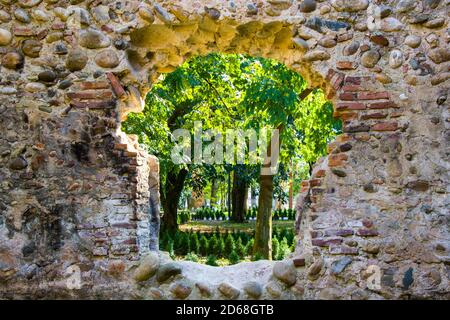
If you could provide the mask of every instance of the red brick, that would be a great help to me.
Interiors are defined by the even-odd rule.
[[[124,151],[124,156],[127,157],[128,157],[132,158],[137,157],[137,152],[133,152],[127,151],[125,153]]]
[[[126,150],[127,148],[127,144],[123,144],[117,143],[114,145],[114,149],[117,150]]]
[[[383,109],[394,108],[398,108],[398,107],[394,102],[390,101],[386,101],[384,102],[377,102],[368,104],[368,108],[371,109]]]
[[[322,182],[321,179],[313,179],[311,180],[310,181],[310,186],[313,187],[320,186]]]
[[[338,103],[337,108],[337,110],[363,110],[366,108],[365,104],[357,102],[341,102],[343,103]]]
[[[358,255],[358,248],[356,248],[345,246],[336,246],[334,245],[329,247],[329,252],[330,254],[343,255]]]
[[[365,237],[378,236],[379,234],[377,230],[373,229],[366,229],[362,228],[364,229],[358,229],[357,231],[357,235],[360,236]]]
[[[106,74],[106,75],[110,82],[116,96],[120,98],[121,97],[125,95],[126,93],[119,80],[116,75],[110,72]]]
[[[382,119],[387,117],[387,113],[378,112],[374,112],[376,113],[365,114],[361,116],[361,120],[378,119]]]
[[[82,109],[88,108],[89,109],[107,109],[114,108],[115,106],[115,101],[111,100],[93,101],[80,101],[74,100],[70,102],[71,107]]]
[[[305,258],[299,257],[293,259],[293,263],[295,267],[301,267],[305,266]]]
[[[349,84],[345,84],[347,85],[342,86],[341,90],[343,90],[345,92],[354,92],[363,91],[365,90],[361,85]]]
[[[362,93],[358,93],[358,99],[363,100],[372,100],[385,99],[389,99],[389,95],[388,92],[360,92]]]
[[[347,76],[345,80],[345,85],[349,84],[358,85],[359,85],[365,82],[370,81],[370,79],[369,77],[353,76]]]
[[[68,92],[67,95],[70,99],[84,100],[95,99],[109,99],[113,97],[112,91],[108,90],[85,90],[87,91],[73,92]]]
[[[325,237],[337,237],[335,236],[343,237],[350,236],[354,234],[354,231],[350,229],[328,229],[330,230],[325,230]]]
[[[341,112],[343,113],[338,113],[338,117],[336,118],[339,118],[345,121],[347,120],[351,120],[356,119],[358,118],[358,114],[355,112]]]
[[[383,122],[375,124],[371,128],[371,130],[376,131],[394,131],[398,129],[398,123],[396,122]]]
[[[357,68],[357,63],[355,63],[351,61],[338,61],[336,65],[337,69],[342,70],[353,70]]]
[[[346,154],[342,154],[342,153],[340,154],[333,154],[329,155],[328,160],[328,166],[331,167],[339,166],[343,165],[344,161],[348,160],[348,156]]]
[[[322,170],[318,170],[314,176],[318,178],[321,178],[325,176],[326,172],[325,170],[321,169]]]
[[[116,223],[112,224],[112,227],[116,228],[129,229],[135,229],[137,227],[136,223],[128,222],[119,222],[121,223]]]
[[[317,239],[312,239],[311,241],[313,246],[325,247],[329,247],[331,245],[338,245],[342,243],[343,239],[338,238],[330,239],[325,239],[319,238]]]
[[[373,226],[373,222],[371,220],[367,219],[363,219],[362,222],[363,226],[367,228],[371,228]]]
[[[304,180],[301,182],[301,186],[304,187],[308,187],[309,185],[309,181],[308,180]]]
[[[352,133],[369,132],[370,130],[370,126],[366,124],[362,123],[358,124],[354,124],[350,122],[348,123],[344,123],[343,131],[346,133]]]
[[[53,23],[51,28],[54,30],[64,30],[66,28],[66,24],[62,22],[55,22],[57,23]]]
[[[93,81],[89,81],[85,82],[81,82],[80,84],[80,88],[83,90],[90,90],[95,89],[93,90],[100,89],[109,89],[110,87],[110,86],[109,82],[105,81],[91,82]]]
[[[339,97],[340,100],[349,101],[354,101],[358,100],[357,95],[356,93],[348,92],[344,92],[340,94]]]
[[[15,26],[13,29],[13,34],[16,36],[33,36],[37,35],[38,31],[32,28],[25,27],[21,27]]]

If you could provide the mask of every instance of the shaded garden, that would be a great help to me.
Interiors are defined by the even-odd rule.
[[[326,147],[341,130],[341,123],[333,118],[333,108],[320,90],[310,88],[300,75],[274,60],[240,55],[211,54],[190,59],[173,72],[163,76],[147,95],[143,113],[131,113],[123,124],[124,132],[138,135],[140,143],[145,146],[149,153],[157,156],[160,162],[161,226],[160,247],[176,257],[215,265],[262,259],[283,259],[294,245],[294,198],[300,189],[301,181],[309,178],[314,163],[326,153]],[[190,148],[188,154],[184,153],[182,163],[173,163],[173,151],[180,142],[179,137],[173,134],[179,129],[187,129],[191,136],[188,141],[180,141]],[[218,147],[218,137],[228,139],[228,130],[238,130],[237,136],[230,143],[234,146],[232,158],[222,159]],[[274,159],[271,153],[272,140],[265,129],[276,129],[279,134],[279,157]],[[251,141],[245,130],[252,130],[258,134],[258,146],[263,148],[256,154],[257,162],[252,158]],[[276,171],[270,174],[263,174],[264,170],[276,166]],[[199,148],[197,143],[199,131],[201,142]],[[239,146],[238,141],[244,141],[244,148]]]

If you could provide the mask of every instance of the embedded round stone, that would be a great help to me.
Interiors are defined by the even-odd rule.
[[[32,58],[36,58],[40,56],[40,52],[42,49],[42,44],[38,40],[30,39],[26,39],[22,44],[22,50],[25,56],[27,56]]]
[[[45,85],[45,84],[37,82],[29,82],[31,83],[27,83],[25,87],[25,91],[32,93],[42,92],[46,90],[47,88]]]
[[[156,277],[157,281],[159,282],[163,282],[171,278],[172,277],[182,273],[182,269],[180,265],[176,263],[167,263],[163,265],[162,265],[157,272]]]
[[[103,50],[103,51],[97,54],[95,58],[95,60],[96,64],[103,68],[112,68],[116,67],[119,63],[119,59],[115,51],[113,50]]]
[[[314,11],[315,10],[316,10],[317,5],[315,0],[304,0],[300,3],[299,8],[300,12],[309,13]]]
[[[181,299],[186,299],[191,293],[193,289],[193,285],[187,280],[184,279],[182,280],[177,281],[171,285],[169,290],[170,290],[175,297]]]
[[[326,48],[330,48],[336,46],[337,42],[335,38],[330,36],[326,36],[322,38],[321,38],[318,42],[319,45]]]
[[[14,13],[13,14],[16,20],[17,20],[23,23],[29,23],[31,20],[29,14],[25,10],[18,8],[14,11]]]
[[[21,170],[25,169],[28,165],[27,161],[22,157],[20,156],[18,157],[17,157],[11,161],[9,167],[13,170]]]
[[[356,12],[360,11],[365,10],[367,9],[369,5],[369,1],[367,0],[333,0],[331,3],[334,8],[338,11],[349,12]]]
[[[51,16],[46,12],[42,10],[37,9],[32,12],[32,16],[35,20],[43,22],[46,22],[50,20],[51,18]]]
[[[92,29],[87,29],[89,30],[84,30],[80,31],[79,38],[79,44],[83,47],[91,49],[96,49],[105,48],[109,46],[111,42],[109,38],[106,35],[99,31]]]
[[[330,59],[330,55],[328,52],[320,50],[316,50],[309,52],[306,55],[305,53],[304,59],[307,61],[313,61],[326,60]]]
[[[141,6],[138,11],[139,16],[144,20],[150,23],[153,23],[155,19],[155,17],[152,11],[148,8],[144,6]]]
[[[38,5],[43,1],[41,0],[19,0],[18,2],[21,7],[24,8],[30,8],[34,7]]]
[[[354,41],[343,49],[343,54],[346,56],[350,56],[356,53],[358,50],[360,46],[360,43],[358,41]]]
[[[381,20],[380,24],[380,28],[382,31],[389,32],[394,32],[402,30],[404,27],[404,25],[397,19],[392,17],[388,17],[386,18]]]
[[[401,66],[403,62],[403,55],[401,51],[399,50],[394,50],[390,53],[389,60],[389,64],[391,68],[397,68]]]
[[[273,269],[273,273],[274,277],[285,283],[286,285],[291,286],[295,284],[297,279],[297,274],[296,270],[292,261],[278,261],[280,262],[276,262]]]
[[[243,287],[244,291],[252,298],[257,299],[261,296],[263,292],[263,288],[262,287],[258,282],[254,281],[248,281],[250,282],[246,282]]]
[[[380,54],[377,50],[373,49],[364,53],[361,58],[361,62],[363,66],[368,68],[372,68],[377,64],[380,59]]]
[[[55,81],[57,76],[55,72],[51,70],[47,70],[40,73],[39,72],[38,78],[40,81],[50,83]]]
[[[0,46],[4,46],[9,44],[10,43],[12,39],[12,35],[11,32],[5,29],[0,28]]]
[[[434,49],[428,52],[428,56],[434,63],[438,64],[449,61],[450,59],[450,49],[448,48],[436,48],[438,49]]]
[[[404,43],[410,47],[413,48],[418,48],[421,43],[421,37],[416,35],[410,35],[406,37]]]
[[[109,22],[110,20],[109,11],[109,7],[104,5],[101,5],[94,7],[91,12],[94,18],[97,22],[101,24],[105,24]]]
[[[297,38],[293,38],[293,42],[296,47],[305,50],[303,51],[307,51],[309,48],[309,46],[307,42],[303,39],[299,37],[295,37]]]
[[[66,61],[66,68],[72,72],[82,70],[86,65],[88,61],[88,57],[84,51],[77,49],[75,49],[68,54]]]
[[[16,52],[9,52],[3,56],[2,62],[2,66],[9,69],[17,69],[23,66],[24,60],[24,58],[20,53]]]
[[[135,270],[134,275],[134,279],[137,281],[145,281],[152,277],[156,272],[159,268],[160,262],[159,256],[157,252],[151,252],[144,257],[143,257],[137,269]]]
[[[240,290],[229,284],[225,283],[221,283],[218,287],[218,289],[222,295],[231,300],[237,299],[238,298],[240,294]]]

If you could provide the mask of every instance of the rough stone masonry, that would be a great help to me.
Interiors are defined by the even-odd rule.
[[[449,119],[450,38],[449,19],[450,0],[267,0],[182,0],[135,1],[125,0],[0,0],[0,298],[94,298],[177,299],[206,298],[241,299],[397,299],[420,298],[449,299],[450,250]],[[130,111],[141,111],[145,94],[161,74],[171,72],[188,58],[213,52],[242,53],[276,59],[297,71],[314,87],[323,89],[335,106],[335,116],[343,120],[344,132],[329,147],[329,155],[318,162],[309,181],[304,181],[297,205],[298,248],[291,258],[278,263],[263,261],[217,269],[188,262],[175,262],[157,248],[158,226],[158,161],[139,147],[136,138],[121,133],[120,125]]]

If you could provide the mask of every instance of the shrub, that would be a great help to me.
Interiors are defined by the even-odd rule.
[[[199,242],[200,247],[199,252],[201,255],[206,256],[207,256],[209,251],[208,252],[209,245],[208,240],[205,235],[202,235]]]
[[[200,248],[200,243],[198,237],[196,233],[192,233],[190,236],[190,251],[195,253],[198,254],[199,254]]]
[[[263,258],[262,254],[258,253],[257,252],[254,256],[253,254],[252,261],[256,261],[264,259]]]
[[[239,237],[236,242],[236,253],[243,259],[247,256],[246,248],[243,243],[241,238]]]
[[[280,245],[278,240],[275,236],[272,240],[272,258],[273,260],[277,260],[278,258],[279,250]]]
[[[175,255],[174,250],[174,244],[173,240],[169,240],[166,245],[165,249],[169,254],[173,259]]]
[[[254,240],[253,238],[251,239],[247,242],[246,249],[247,256],[248,255],[253,255],[253,248],[254,244]]]
[[[213,254],[217,254],[216,250],[217,248],[218,241],[216,236],[215,234],[210,238],[208,248],[208,252],[210,255]]]
[[[284,237],[280,243],[279,253],[278,254],[278,259],[276,260],[282,260],[286,257],[291,253],[291,251],[286,238]]]
[[[180,236],[179,246],[175,248],[175,252],[180,255],[185,255],[189,252],[191,251],[190,246],[190,240],[189,235],[190,234],[182,232]]]
[[[198,262],[199,261],[199,257],[193,252],[188,253],[185,257],[185,260],[194,262]]]
[[[240,258],[238,254],[237,254],[235,250],[234,250],[229,254],[228,259],[231,265],[236,264],[240,262]]]
[[[236,249],[236,248],[234,239],[232,235],[230,234],[229,233],[226,237],[225,243],[224,246],[224,254],[227,255],[232,254],[230,253]]]
[[[207,258],[206,263],[207,265],[214,266],[218,266],[217,261],[217,257],[214,255],[209,255]]]
[[[219,237],[217,243],[216,250],[215,248],[215,253],[219,256],[225,257],[225,243],[223,237]]]

